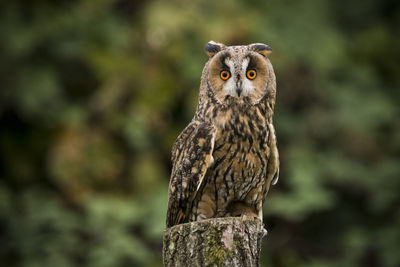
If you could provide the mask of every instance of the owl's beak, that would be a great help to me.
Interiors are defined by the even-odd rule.
[[[239,98],[240,97],[242,90],[242,88],[240,87],[236,87],[236,91]]]

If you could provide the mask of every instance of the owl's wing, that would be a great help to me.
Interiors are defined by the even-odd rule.
[[[276,185],[277,181],[278,183],[279,177],[279,165],[278,168],[275,174],[271,183],[272,185]]]
[[[214,127],[207,123],[202,123],[194,121],[190,123],[178,137],[172,149],[172,161],[173,165],[169,189],[167,219],[166,223],[168,227],[182,223],[187,222],[192,202],[209,166],[212,162],[212,154],[214,146],[216,131]]]
[[[268,145],[270,149],[270,153],[267,165],[267,181],[265,184],[266,187],[263,190],[263,203],[268,192],[270,184],[275,185],[277,182],[279,178],[279,164],[280,164],[278,151],[275,131],[274,127],[272,123],[269,123],[267,127],[268,127],[269,133],[268,141]]]

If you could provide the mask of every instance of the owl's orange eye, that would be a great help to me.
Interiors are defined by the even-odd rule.
[[[222,80],[226,80],[230,78],[230,72],[226,70],[222,70],[224,71],[221,71],[220,76]]]
[[[256,70],[252,69],[250,70],[248,70],[246,76],[247,74],[247,78],[251,80],[255,79],[257,75],[256,72]]]

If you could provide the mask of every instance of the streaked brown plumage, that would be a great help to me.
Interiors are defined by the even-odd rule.
[[[276,91],[275,75],[271,64],[267,57],[271,50],[266,44],[253,44],[246,46],[225,46],[211,41],[206,46],[206,52],[210,58],[203,69],[200,88],[199,101],[195,115],[191,122],[178,137],[172,149],[172,158],[173,166],[171,175],[167,216],[167,227],[182,223],[215,217],[244,216],[262,219],[262,205],[269,190],[270,184],[276,184],[279,173],[279,159],[274,128],[272,120]]]

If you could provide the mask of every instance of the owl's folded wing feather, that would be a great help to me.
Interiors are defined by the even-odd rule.
[[[178,137],[172,149],[172,162],[173,166],[171,176],[169,191],[167,218],[167,227],[182,223],[187,222],[193,199],[202,182],[208,167],[211,163],[216,131],[214,127],[207,123],[201,123],[194,121],[188,125],[182,133]]]
[[[264,202],[270,186],[271,184],[274,185],[276,184],[279,178],[279,165],[280,165],[278,149],[277,148],[277,144],[275,131],[274,127],[272,123],[269,123],[267,126],[269,132],[268,139],[268,145],[270,149],[270,152],[267,165],[267,176],[266,178],[267,180],[263,189],[263,202]]]

